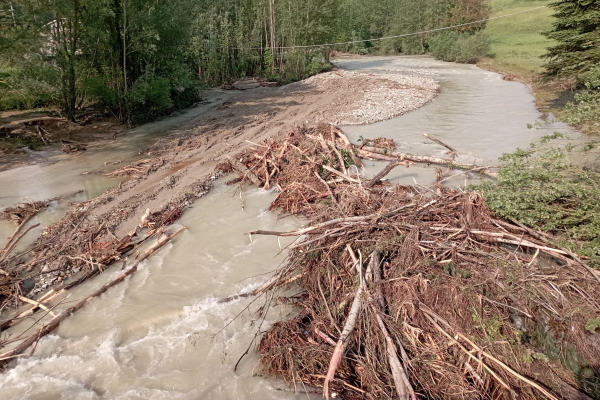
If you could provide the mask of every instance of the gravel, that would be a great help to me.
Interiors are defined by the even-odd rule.
[[[313,76],[305,80],[287,86],[282,90],[303,90],[310,89],[335,94],[326,110],[319,111],[316,120],[341,125],[356,125],[369,124],[393,118],[419,108],[431,101],[440,91],[440,86],[437,80],[431,76],[415,75],[413,71],[384,73],[386,74],[362,73],[340,70]]]

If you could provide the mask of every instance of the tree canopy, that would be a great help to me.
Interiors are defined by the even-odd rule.
[[[579,82],[583,81],[593,66],[600,63],[600,2],[596,0],[560,0],[549,4],[555,11],[556,21],[552,30],[544,33],[546,36],[559,42],[554,46],[549,48],[545,57],[548,61],[545,65],[546,71],[543,75],[547,78],[576,78]]]
[[[484,19],[490,12],[486,0],[382,0],[374,3],[361,0],[156,0],[152,2],[141,0],[0,0],[0,109],[30,107],[54,102],[60,104],[65,116],[74,121],[78,109],[92,103],[102,105],[121,121],[138,122],[156,117],[172,109],[186,106],[198,100],[198,84],[217,85],[240,77],[261,75],[280,82],[299,80],[328,68],[328,53],[332,49],[365,53],[382,52],[426,53],[430,51],[445,60],[473,62],[486,51],[485,40],[478,33],[486,24],[475,24],[448,31],[426,33],[383,41],[369,41],[384,36],[417,32]],[[357,40],[365,42],[334,47],[293,48],[299,46]]]

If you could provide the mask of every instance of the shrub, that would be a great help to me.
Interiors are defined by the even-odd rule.
[[[429,41],[429,48],[432,54],[437,58],[446,61],[465,63],[476,63],[490,51],[490,45],[487,37],[485,33],[479,32],[472,34],[464,32],[447,31],[437,35]]]
[[[585,89],[579,93],[575,95],[575,100],[567,104],[566,108],[567,114],[565,121],[570,124],[575,126],[580,130],[587,133],[600,133],[600,63],[592,68],[585,78]]]
[[[561,134],[554,134],[543,139],[528,150],[519,149],[513,153],[505,154],[500,158],[501,164],[497,182],[487,182],[475,187],[482,191],[489,207],[496,213],[505,218],[513,218],[530,227],[555,234],[558,243],[579,254],[589,257],[593,266],[600,269],[600,181],[600,173],[570,162],[570,156],[575,147],[569,145],[562,147],[542,147],[548,141],[559,138]],[[597,145],[593,143],[585,146],[583,154]]]
[[[129,107],[130,122],[135,123],[139,123],[154,119],[163,115],[173,107],[173,103],[171,97],[171,85],[168,78],[152,76],[146,75],[136,81],[128,93],[127,100]]]

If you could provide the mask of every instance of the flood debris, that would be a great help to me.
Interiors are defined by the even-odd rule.
[[[252,171],[262,188],[276,187],[280,192],[270,208],[305,218],[306,226],[293,232],[252,231],[249,235],[293,236],[299,239],[289,247],[288,261],[260,288],[238,297],[266,296],[266,304],[293,302],[298,310],[296,317],[273,324],[259,341],[262,372],[283,378],[296,388],[315,387],[326,397],[349,399],[591,399],[598,389],[600,342],[597,333],[588,329],[590,318],[600,316],[600,275],[564,249],[558,247],[533,230],[492,215],[480,193],[444,188],[440,172],[436,191],[424,191],[418,187],[384,184],[379,175],[374,183],[360,174],[354,159],[365,154],[360,146],[350,146],[338,128],[324,124],[314,127],[299,127],[278,139],[271,138],[232,158],[244,165],[244,171],[227,161],[218,167],[223,172],[238,171],[241,180],[251,182],[247,171]],[[380,152],[392,158],[389,171],[401,161],[419,159],[415,156]],[[434,164],[454,165],[451,159]],[[295,296],[286,299],[290,287]]]
[[[25,224],[52,201],[28,203],[5,210],[4,215],[19,215],[19,226],[0,253],[0,311],[8,310],[0,324],[0,333],[30,317],[40,309],[44,314],[38,320],[50,315],[53,319],[40,323],[34,321],[27,334],[14,338],[4,334],[0,335],[0,355],[0,367],[37,342],[41,337],[55,329],[66,317],[82,307],[88,301],[102,293],[97,292],[75,306],[59,313],[55,309],[60,303],[56,304],[56,298],[64,299],[70,289],[82,282],[101,273],[110,266],[118,262],[123,262],[123,275],[104,286],[105,290],[136,271],[140,263],[186,228],[175,225],[190,202],[189,196],[183,195],[153,212],[149,208],[142,217],[138,226],[120,237],[115,236],[113,224],[118,222],[116,216],[88,222],[89,204],[100,200],[94,200],[80,203],[57,223],[45,228],[36,242],[26,250],[14,253],[15,244],[30,230],[40,225],[35,223],[24,230]],[[201,188],[206,192],[211,188],[205,184]],[[198,196],[197,190],[194,186],[194,195]],[[122,209],[114,212],[125,213]]]
[[[132,163],[124,167],[115,170],[110,172],[106,172],[104,175],[110,178],[132,177],[138,177],[147,174],[152,168],[156,162],[155,160],[151,159],[143,159]]]
[[[67,318],[74,313],[85,306],[89,301],[101,295],[114,286],[123,281],[129,276],[137,272],[139,265],[157,251],[185,230],[185,227],[180,227],[169,231],[164,228],[154,233],[157,237],[156,241],[141,254],[137,256],[131,266],[124,266],[124,272],[78,302],[73,306],[68,308],[57,315],[49,308],[43,305],[42,301],[35,301],[28,299],[24,301],[29,304],[34,303],[32,310],[38,307],[50,314],[53,318],[27,336],[21,339],[19,344],[9,351],[0,354],[0,367],[4,366],[12,359],[19,356],[32,346],[33,346],[32,354],[40,339],[54,330]],[[0,346],[4,347],[12,341],[6,339],[3,344],[0,340]],[[58,295],[66,289],[56,290],[53,291]]]

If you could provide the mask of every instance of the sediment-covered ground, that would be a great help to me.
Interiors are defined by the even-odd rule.
[[[435,80],[399,74],[381,75],[365,74],[343,71],[332,71],[280,88],[259,88],[242,92],[231,100],[217,106],[194,122],[189,129],[163,139],[141,152],[142,158],[112,173],[127,180],[95,199],[78,204],[57,223],[47,228],[29,253],[24,258],[12,253],[0,260],[0,267],[8,273],[0,276],[3,283],[0,300],[4,306],[20,304],[13,294],[22,292],[22,278],[35,277],[33,293],[43,292],[49,287],[68,281],[72,275],[81,275],[90,270],[100,270],[110,263],[122,258],[130,249],[124,238],[136,239],[135,232],[164,225],[164,216],[179,213],[209,191],[216,176],[214,170],[216,165],[246,147],[299,125],[319,122],[370,123],[390,118],[422,106],[433,99],[440,89]]]

